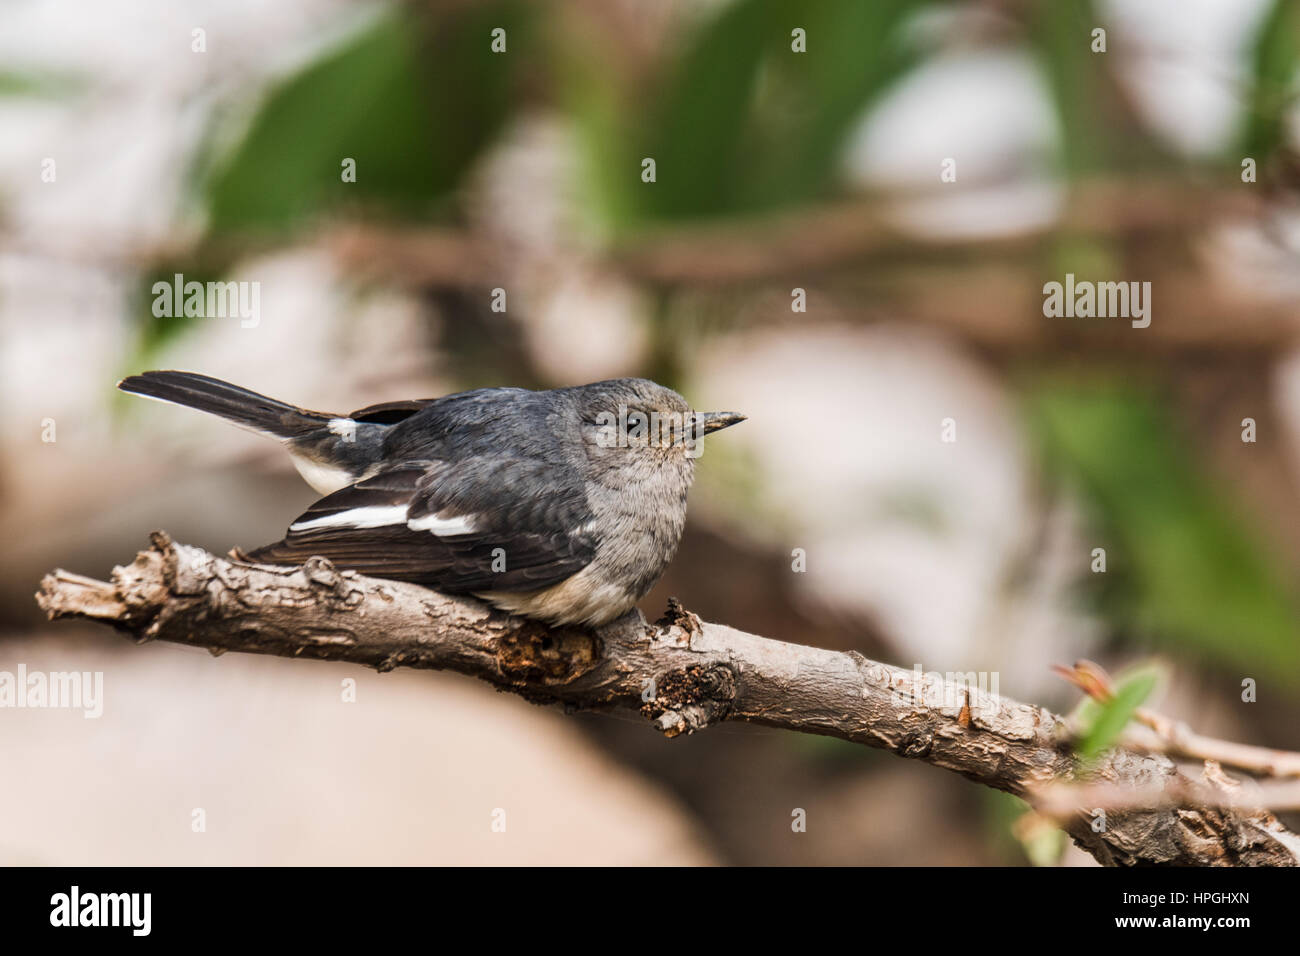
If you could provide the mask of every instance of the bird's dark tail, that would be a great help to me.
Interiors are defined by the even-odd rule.
[[[304,438],[327,426],[334,416],[293,406],[221,380],[192,372],[167,370],[146,372],[128,377],[118,383],[118,388],[127,392],[193,408],[216,415],[243,426],[282,439]]]

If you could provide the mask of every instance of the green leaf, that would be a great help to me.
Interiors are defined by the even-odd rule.
[[[740,152],[743,134],[751,112],[760,67],[769,48],[779,38],[773,0],[735,0],[695,33],[674,66],[655,125],[643,146],[644,155],[655,158],[657,181],[643,189],[645,211],[653,218],[669,218],[707,216],[729,211],[735,204],[735,175],[743,160]]]
[[[1241,149],[1258,160],[1284,144],[1286,114],[1294,101],[1297,71],[1300,66],[1300,3],[1295,0],[1276,0],[1262,20],[1251,51],[1252,85],[1245,110]]]
[[[1300,683],[1300,612],[1281,559],[1267,548],[1249,516],[1233,506],[1233,495],[1203,473],[1175,427],[1151,396],[1119,385],[1075,386],[1048,383],[1030,389],[1028,401],[1032,430],[1049,467],[1078,485],[1092,509],[1098,532],[1095,541],[1107,549],[1108,573],[1096,576],[1103,599],[1102,609],[1118,626],[1232,665],[1271,670],[1295,685]]]
[[[649,223],[759,213],[820,197],[830,191],[847,135],[871,103],[917,59],[903,29],[921,0],[809,0],[795,8],[778,0],[736,0],[699,24],[646,87],[660,91],[645,123],[631,124],[625,118],[640,115],[645,88],[623,89],[597,81],[602,50],[570,51],[576,62],[568,63],[568,103],[577,118],[590,181],[609,223],[618,228]],[[792,30],[805,29],[809,52],[792,51]],[[640,181],[642,159],[655,159],[655,183]]]
[[[619,87],[619,75],[607,61],[608,51],[590,37],[571,33],[564,35],[556,65],[560,91],[567,111],[573,119],[582,182],[593,226],[615,232],[623,230],[639,218],[639,164],[633,127],[623,102],[631,93]]]
[[[1089,700],[1090,707],[1083,712],[1084,726],[1076,749],[1082,762],[1086,765],[1092,764],[1100,755],[1115,746],[1121,734],[1137,710],[1148,698],[1158,684],[1158,673],[1152,668],[1142,668],[1117,677],[1113,699],[1103,703]]]
[[[430,26],[401,6],[365,24],[341,44],[278,85],[266,97],[237,148],[208,171],[205,191],[211,229],[284,229],[334,206],[355,201],[378,205],[390,213],[412,217],[426,215],[445,202],[476,155],[492,137],[511,107],[512,66],[521,57],[491,53],[490,30],[505,27],[510,44],[523,45],[529,18],[520,3],[490,3],[447,15]],[[356,183],[343,182],[342,173],[345,157],[356,161]],[[473,78],[456,84],[446,77]]]
[[[780,40],[768,64],[769,81],[762,88],[773,92],[769,98],[761,95],[757,107],[755,146],[746,152],[746,163],[753,165],[754,174],[746,179],[742,205],[747,209],[819,199],[830,187],[848,136],[866,111],[920,59],[919,52],[904,34],[910,19],[922,5],[914,0],[877,0],[846,3],[841,0],[814,0],[800,5],[798,17],[781,19]],[[802,54],[791,51],[789,30],[794,20],[807,31],[809,52]]]
[[[1113,73],[1114,52],[1094,53],[1092,49],[1092,30],[1104,26],[1092,0],[1048,0],[1034,4],[1030,12],[1030,42],[1051,93],[1061,134],[1059,161],[1065,174],[1072,177],[1116,169],[1168,162],[1169,154],[1140,122],[1128,104]]]

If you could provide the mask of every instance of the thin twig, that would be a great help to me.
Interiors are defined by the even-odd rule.
[[[1133,715],[1140,726],[1132,726],[1125,731],[1124,744],[1132,749],[1229,766],[1265,777],[1300,777],[1300,753],[1222,740],[1195,733],[1186,723],[1168,717],[1148,708],[1138,708]],[[1098,702],[1106,704],[1114,697],[1114,681],[1099,664],[1085,659],[1077,661],[1072,667],[1055,666],[1055,672]],[[1147,728],[1151,733],[1141,732],[1142,727]]]

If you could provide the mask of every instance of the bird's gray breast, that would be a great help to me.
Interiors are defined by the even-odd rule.
[[[685,524],[688,494],[693,478],[694,460],[677,454],[661,459],[656,456],[630,454],[627,462],[615,472],[603,474],[587,483],[587,497],[599,534],[594,565],[601,576],[623,583],[635,601],[644,596],[662,574],[677,549]]]

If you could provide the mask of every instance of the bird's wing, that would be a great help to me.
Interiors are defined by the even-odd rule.
[[[379,577],[417,582],[452,593],[537,590],[559,583],[585,567],[594,557],[596,538],[590,527],[592,517],[581,482],[536,458],[473,459],[456,467],[440,460],[408,463],[353,484],[320,500],[294,521],[283,540],[260,549],[249,556],[263,563],[299,564],[315,554],[330,559],[337,567]]]
[[[431,399],[401,400],[375,404],[352,412],[347,416],[354,421],[382,424],[394,424],[405,419],[438,401]]]

